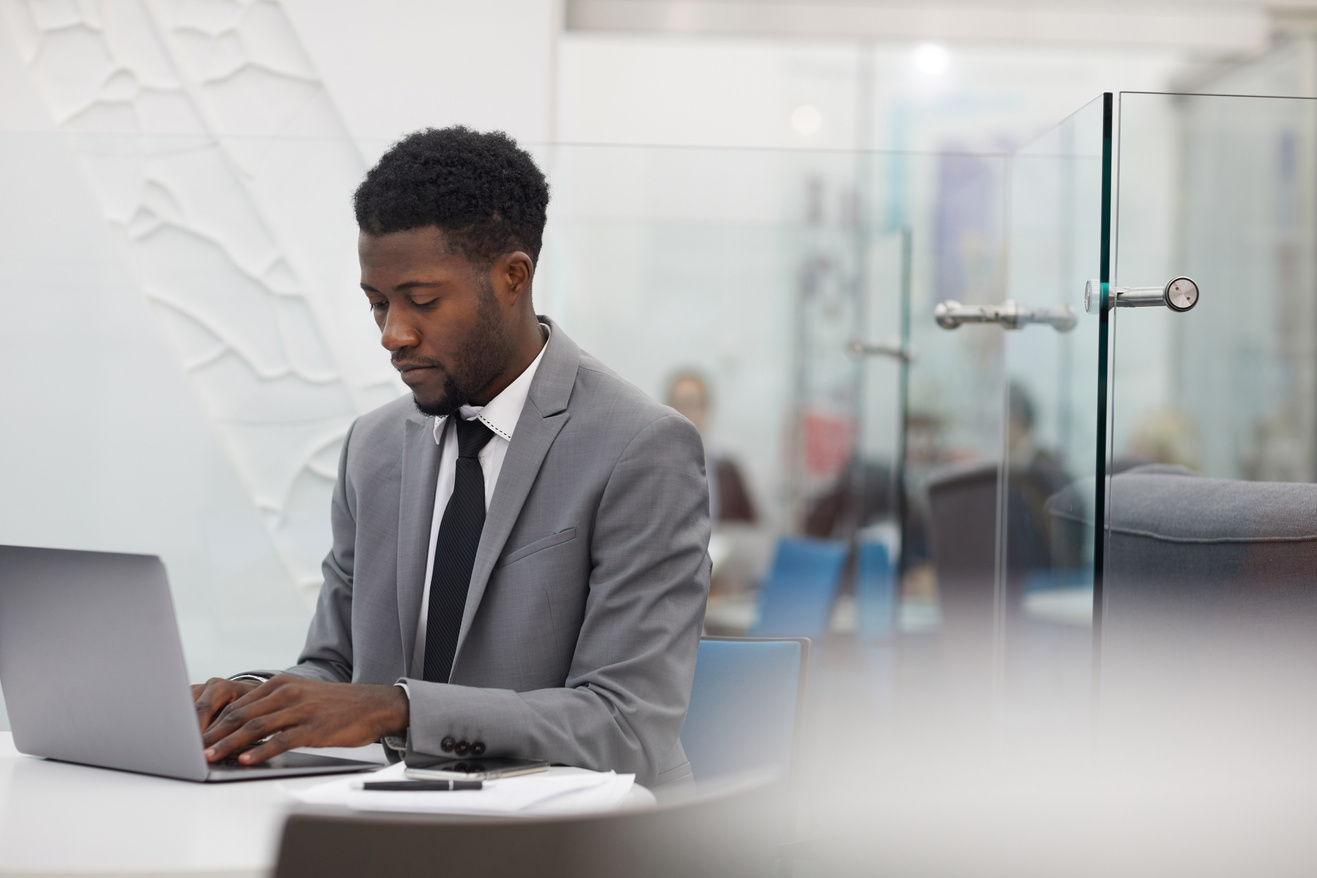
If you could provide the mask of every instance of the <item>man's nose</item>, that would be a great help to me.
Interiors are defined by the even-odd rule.
[[[419,343],[419,336],[414,327],[405,317],[391,309],[386,317],[381,336],[381,345],[392,353],[405,348],[414,346]]]

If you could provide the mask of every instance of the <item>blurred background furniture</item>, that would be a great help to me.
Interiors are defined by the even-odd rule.
[[[861,642],[867,645],[887,644],[895,636],[899,598],[899,590],[894,567],[886,544],[879,542],[861,542],[856,546],[855,559],[856,630]]]
[[[784,536],[779,540],[771,567],[761,584],[758,592],[756,620],[747,633],[755,637],[806,637],[820,640],[827,632],[849,547],[844,543]]]
[[[1112,476],[1109,486],[1111,515],[1104,580],[1104,641],[1108,646],[1128,636],[1156,637],[1168,632],[1183,633],[1195,625],[1222,629],[1213,633],[1226,638],[1246,620],[1268,624],[1317,619],[1317,485],[1307,483],[1259,482],[1203,477],[1184,467],[1153,463]],[[1070,503],[1071,495],[1092,489],[1081,481],[1049,502],[1057,542],[1073,546],[1089,539],[1093,525],[1084,502]]]
[[[991,616],[996,555],[999,466],[994,461],[945,468],[931,475],[927,488],[930,515],[931,559],[936,569],[938,596],[944,621],[947,625],[973,624]],[[1006,555],[1006,608],[1008,616],[1017,615],[1028,574],[1052,569],[1051,538],[1046,503],[1056,484],[1049,474],[1036,473],[1030,468],[1011,468],[1008,472]]]
[[[1158,464],[1133,468],[1109,479],[1110,511],[1099,644],[1101,729],[1106,747],[1126,747],[1157,759],[1181,758],[1188,748],[1219,747],[1247,761],[1268,748],[1307,747],[1317,723],[1317,701],[1310,683],[1317,668],[1317,488],[1311,483],[1261,482],[1206,477],[1180,466]],[[1062,492],[1050,505],[1060,539],[1083,540],[1092,530],[1091,516],[1071,512],[1085,507]],[[1082,482],[1067,491],[1089,490]]]

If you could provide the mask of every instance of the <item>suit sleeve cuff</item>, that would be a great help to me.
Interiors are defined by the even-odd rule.
[[[381,740],[386,749],[386,756],[391,751],[397,757],[400,757],[406,753],[407,749],[407,742],[406,738],[400,738],[396,736],[386,736]],[[402,689],[410,703],[410,691],[405,680],[399,680],[394,685]],[[395,758],[390,761],[397,761],[397,758]]]

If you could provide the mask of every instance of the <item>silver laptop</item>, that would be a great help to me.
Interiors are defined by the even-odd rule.
[[[0,678],[16,748],[23,753],[78,763],[196,781],[229,781],[366,770],[379,765],[303,752],[288,752],[257,766],[209,765],[205,759],[166,573],[158,556],[0,546]]]

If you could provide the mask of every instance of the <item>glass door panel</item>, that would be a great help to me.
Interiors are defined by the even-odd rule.
[[[1115,280],[1117,305],[1126,295],[1151,299],[1154,306],[1113,310],[1112,452],[1102,652],[1103,710],[1128,719],[1132,710],[1182,730],[1184,722],[1214,730],[1221,706],[1236,718],[1287,715],[1297,701],[1281,694],[1297,673],[1310,674],[1317,572],[1317,255],[1317,103],[1310,99],[1129,93],[1120,95],[1118,222]],[[1160,289],[1180,276],[1193,279],[1200,297],[1188,311],[1165,306]]]
[[[879,231],[889,156],[840,152],[558,145],[544,151],[555,195],[545,258],[546,278],[535,292],[581,345],[658,399],[682,406],[677,385],[703,384],[702,408],[688,413],[704,431],[718,519],[713,540],[714,586],[706,622],[711,633],[752,633],[765,614],[755,588],[772,570],[779,545],[800,538],[829,541],[848,551],[854,539],[875,539],[894,550],[899,543],[894,487],[900,467],[901,427],[898,361],[886,356],[856,356],[855,341],[901,347],[902,282],[908,258],[900,229]],[[854,620],[844,584],[842,613],[816,606],[812,618]],[[802,629],[786,632],[821,638],[827,631]],[[733,466],[740,476],[723,478]]]
[[[992,501],[968,507],[957,502],[943,503],[945,485],[956,482],[966,473],[987,473],[991,484],[1001,449],[1002,333],[997,328],[974,326],[953,332],[940,328],[934,315],[949,302],[986,306],[1002,300],[1005,268],[1007,156],[945,154],[927,157],[922,170],[938,182],[933,192],[917,208],[912,229],[909,347],[912,353],[908,377],[903,479],[907,501],[903,532],[903,629],[908,636],[906,654],[936,649],[932,641],[940,638],[944,599],[968,579],[991,591],[995,562],[995,514]],[[961,513],[968,511],[974,522],[966,528]]]
[[[1013,155],[1011,167],[1009,238],[1008,315],[1016,323],[1006,331],[1003,450],[999,500],[999,575],[994,600],[998,675],[1005,710],[1084,717],[1089,705],[1093,591],[1097,540],[1094,528],[1100,483],[1093,477],[1104,456],[1098,402],[1104,374],[1105,328],[1099,314],[1085,312],[1085,287],[1091,280],[1100,283],[1105,260],[1111,97],[1104,94]]]

